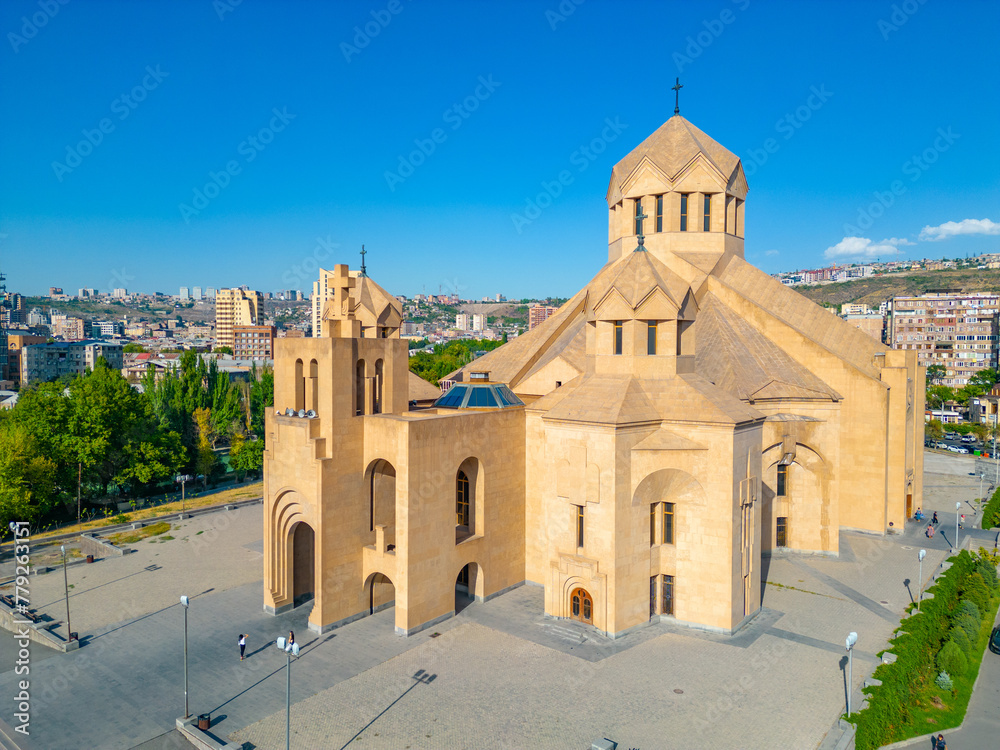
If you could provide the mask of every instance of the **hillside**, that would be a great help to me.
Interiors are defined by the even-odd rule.
[[[880,275],[846,282],[793,287],[812,301],[828,306],[837,306],[850,302],[859,302],[877,308],[880,303],[895,296],[916,295],[935,289],[953,289],[965,292],[1000,292],[1000,270],[971,269],[931,271],[917,271]]]

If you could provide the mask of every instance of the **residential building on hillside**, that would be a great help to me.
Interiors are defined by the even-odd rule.
[[[971,398],[969,402],[969,422],[991,425],[998,425],[998,412],[1000,412],[1000,385],[994,385],[990,392],[977,397]]]
[[[67,341],[79,341],[85,339],[87,335],[87,325],[81,318],[71,317],[61,314],[53,314],[51,317],[51,330],[54,338],[61,338]]]
[[[21,348],[21,386],[26,387],[38,382],[50,381],[67,374],[82,375],[86,369],[93,369],[99,358],[104,357],[110,368],[121,370],[123,362],[123,348],[121,344],[99,340],[83,340],[79,341],[29,345]]]
[[[233,359],[248,359],[257,360],[273,358],[274,342],[276,335],[275,326],[234,326],[234,336]]]
[[[47,339],[43,336],[28,334],[13,333],[9,331],[6,333],[7,373],[6,379],[11,380],[17,387],[20,383],[20,355],[24,347],[31,345],[45,343]],[[0,329],[0,339],[4,335]],[[0,379],[4,379],[1,375]]]
[[[546,306],[535,305],[529,308],[529,330],[533,329],[537,326],[556,313],[558,308]]]
[[[872,309],[868,305],[861,303],[847,303],[841,305],[840,310],[841,316],[856,315],[866,315],[872,313]]]
[[[216,321],[215,330],[216,346],[228,346],[232,348],[234,344],[233,331],[236,326],[256,326],[260,324],[263,305],[263,296],[261,292],[242,288],[224,289],[218,290],[216,297]]]
[[[1000,295],[993,293],[965,293],[942,290],[919,296],[902,296],[893,298],[890,343],[894,349],[915,350],[921,366],[940,365],[947,371],[940,384],[954,387],[965,386],[973,374],[985,368],[997,368],[998,324],[998,312],[1000,308]]]
[[[112,338],[124,335],[125,328],[124,323],[117,321],[93,321],[91,324],[91,335],[95,337],[99,336],[103,338]]]
[[[26,313],[24,306],[24,302],[21,294],[14,292],[4,292],[0,294],[0,325],[12,326],[25,323]]]
[[[471,317],[471,330],[475,332],[482,332],[485,328],[486,316],[482,314],[473,314]]]
[[[470,315],[466,313],[458,313],[456,316],[456,323],[455,328],[460,331],[465,331],[470,330]]]

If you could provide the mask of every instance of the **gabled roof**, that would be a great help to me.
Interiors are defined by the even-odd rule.
[[[695,327],[696,353],[696,370],[718,386],[744,400],[750,401],[781,398],[839,400],[840,395],[753,328],[711,292],[703,296]]]

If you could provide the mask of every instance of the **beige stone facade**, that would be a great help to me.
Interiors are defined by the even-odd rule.
[[[411,635],[455,613],[456,589],[484,599],[526,582],[544,587],[546,615],[582,620],[613,637],[661,617],[719,632],[734,633],[760,610],[762,558],[777,549],[836,556],[842,527],[885,534],[921,505],[923,376],[914,352],[892,351],[743,260],[745,180],[740,160],[680,116],[674,116],[614,167],[608,191],[609,259],[588,284],[539,326],[444,379],[444,394],[428,409],[419,406],[428,395],[408,371],[398,302],[369,279],[340,266],[328,273],[321,338],[275,341],[275,414],[268,416],[265,485],[265,608],[277,612],[313,597],[310,628],[321,631],[393,605],[397,632]]]

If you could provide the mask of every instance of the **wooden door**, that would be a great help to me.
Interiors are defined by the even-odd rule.
[[[576,588],[571,594],[570,618],[589,624],[593,624],[593,602],[591,597],[583,588]]]

